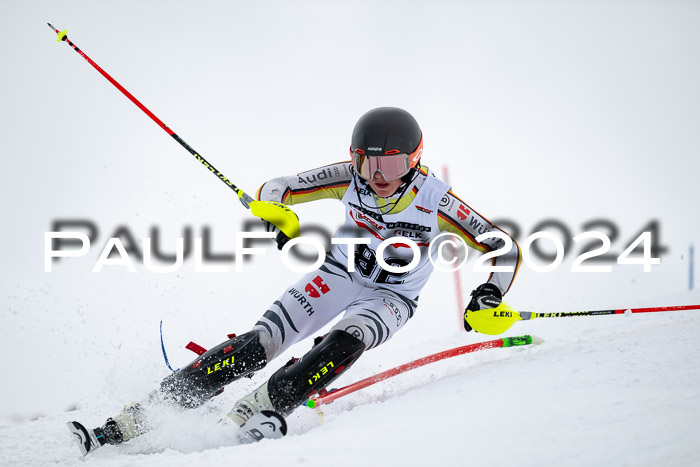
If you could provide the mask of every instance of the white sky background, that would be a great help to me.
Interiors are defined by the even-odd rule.
[[[275,249],[244,273],[194,274],[191,260],[178,274],[155,275],[139,264],[134,275],[117,268],[96,275],[90,272],[107,238],[120,224],[142,239],[153,225],[160,227],[164,249],[171,252],[184,226],[212,226],[215,252],[233,252],[232,235],[249,216],[230,192],[71,49],[57,42],[46,21],[68,31],[69,38],[235,183],[251,194],[267,179],[346,159],[353,124],[367,109],[387,105],[405,108],[417,118],[425,135],[424,163],[437,171],[447,163],[455,192],[485,217],[516,220],[525,237],[541,219],[560,218],[576,235],[590,219],[605,218],[619,226],[620,237],[610,251],[620,253],[647,222],[658,218],[667,253],[652,273],[644,274],[638,266],[617,266],[611,274],[571,274],[566,264],[550,275],[523,270],[508,299],[515,308],[544,310],[636,306],[688,288],[688,243],[700,244],[700,222],[697,213],[700,142],[700,4],[694,1],[380,2],[109,2],[1,2],[3,26],[0,119],[4,165],[0,172],[2,281],[0,285],[0,364],[17,382],[1,387],[0,414],[58,408],[86,397],[73,381],[99,388],[107,378],[139,384],[133,368],[161,366],[156,324],[163,318],[177,348],[190,339],[213,345],[228,332],[244,332],[296,275],[282,269]],[[101,232],[88,257],[57,263],[52,273],[43,273],[43,237],[54,219],[92,218]],[[439,333],[455,322],[452,275],[436,275],[421,298],[424,321],[404,334],[420,341],[422,333]],[[340,203],[323,202],[295,208],[303,222],[342,222]],[[485,280],[485,274],[463,273],[466,292]],[[118,358],[129,358],[131,363],[110,368]],[[89,355],[104,355],[104,366]],[[180,362],[189,356],[173,349]]]

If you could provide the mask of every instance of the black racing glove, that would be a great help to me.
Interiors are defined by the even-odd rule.
[[[276,232],[277,234],[275,240],[277,244],[278,250],[282,250],[283,246],[291,239],[275,225],[267,221],[263,221],[266,232]]]
[[[496,285],[487,282],[479,286],[474,290],[471,293],[472,298],[465,310],[464,320],[463,323],[466,331],[472,331],[473,329],[466,320],[468,310],[472,311],[476,311],[491,308],[495,308],[499,306],[502,300],[502,294],[500,290]]]

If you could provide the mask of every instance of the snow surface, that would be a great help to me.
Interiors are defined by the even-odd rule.
[[[185,413],[159,413],[156,422],[158,428],[123,446],[101,448],[88,458],[89,465],[272,465],[279,461],[287,465],[326,465],[329,461],[338,466],[375,465],[479,465],[516,464],[528,466],[555,465],[588,466],[592,465],[677,466],[700,464],[700,447],[697,442],[697,417],[700,407],[697,334],[700,330],[700,312],[572,318],[516,324],[508,336],[528,332],[548,337],[540,346],[490,350],[468,354],[420,368],[322,406],[322,415],[304,406],[288,418],[290,433],[284,439],[236,447],[230,427],[218,425],[217,420],[251,384],[232,385],[209,408]],[[58,413],[0,428],[5,465],[82,465],[77,448],[64,432],[66,420],[76,419],[98,424],[110,413],[99,406],[66,413]],[[421,342],[420,351],[413,346],[390,349],[407,361],[414,356],[488,338],[484,336],[454,336],[448,339]],[[337,381],[343,385],[388,367],[379,350],[365,355],[352,370]]]
[[[689,289],[689,244],[700,248],[697,183],[700,170],[699,3],[678,1],[393,1],[207,2],[126,0],[115,2],[6,0],[0,3],[3,23],[0,130],[3,146],[0,197],[2,220],[0,301],[0,465],[476,465],[591,466],[700,465],[697,424],[700,413],[699,351],[700,311],[540,320],[516,323],[506,335],[535,334],[546,340],[541,346],[483,351],[436,363],[355,393],[323,408],[323,417],[303,407],[289,417],[290,435],[283,440],[234,447],[230,431],[216,423],[240,396],[253,389],[291,356],[303,356],[311,343],[300,343],[250,380],[237,382],[200,411],[157,414],[159,428],[121,447],[107,447],[82,460],[64,425],[73,418],[95,427],[127,403],[145,397],[168,372],[161,356],[158,327],[163,320],[164,340],[173,366],[185,365],[193,356],[182,347],[191,340],[210,348],[231,332],[244,333],[297,275],[284,269],[274,247],[236,273],[231,260],[208,265],[228,266],[228,273],[197,273],[191,256],[177,272],[157,274],[135,259],[136,273],[114,265],[91,273],[110,235],[126,228],[140,247],[146,237],[159,236],[163,252],[173,253],[177,236],[203,237],[209,227],[212,253],[233,254],[234,236],[251,217],[229,191],[64,43],[57,43],[45,23],[49,20],[228,177],[252,194],[264,180],[345,159],[352,126],[364,111],[382,105],[402,106],[418,118],[425,136],[424,162],[438,172],[447,165],[455,192],[486,217],[514,221],[523,241],[544,219],[558,219],[574,237],[601,219],[609,224],[596,227],[614,239],[610,252],[619,255],[648,223],[656,219],[665,253],[649,274],[638,266],[614,265],[610,273],[571,273],[571,265],[582,246],[574,244],[562,265],[549,274],[523,267],[506,301],[516,309],[549,312],[700,303],[698,273]],[[334,384],[341,386],[420,357],[491,337],[461,332],[453,274],[436,272],[422,293],[417,315],[391,342],[366,354]],[[53,262],[53,272],[44,272],[44,235],[57,220],[89,220],[99,229],[87,255]],[[333,229],[343,221],[340,203],[326,201],[295,207],[304,227],[322,224]],[[473,271],[473,255],[461,276],[465,294],[487,276]]]

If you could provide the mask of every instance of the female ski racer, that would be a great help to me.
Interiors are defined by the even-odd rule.
[[[251,331],[229,340],[204,353],[187,366],[169,376],[161,383],[160,396],[185,407],[197,407],[222,391],[225,385],[261,369],[291,346],[311,336],[341,313],[343,317],[300,359],[294,359],[283,366],[258,388],[238,401],[227,416],[241,427],[253,416],[263,412],[285,424],[282,419],[347,370],[364,352],[385,343],[408,322],[417,310],[420,293],[433,270],[429,255],[430,243],[444,231],[458,236],[470,246],[482,252],[495,251],[505,244],[503,239],[494,237],[477,243],[475,237],[499,229],[461,200],[421,162],[423,139],[419,125],[408,112],[398,108],[384,107],[369,111],[359,119],[353,131],[350,150],[351,160],[268,181],[258,190],[258,199],[291,205],[323,199],[338,199],[346,208],[345,224],[334,234],[334,242],[323,263],[317,270],[305,275],[282,293],[262,315]],[[144,411],[137,405],[131,405],[100,428],[84,430],[84,454],[107,443],[114,444],[129,440],[147,429]],[[495,308],[512,285],[521,261],[519,246],[514,242],[510,251],[493,259],[494,266],[511,266],[511,272],[495,272],[472,292],[468,310]],[[266,231],[275,233],[279,249],[290,239],[272,224],[265,222]],[[406,238],[406,243],[396,241],[381,251],[380,244],[391,237]],[[378,253],[392,269],[382,268],[378,260]],[[465,330],[471,331],[469,324],[464,320]]]

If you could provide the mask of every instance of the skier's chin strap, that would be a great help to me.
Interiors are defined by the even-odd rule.
[[[398,197],[393,202],[387,202],[383,207],[375,206],[370,206],[363,202],[358,191],[356,193],[359,204],[366,209],[377,211],[381,214],[389,214],[396,208],[407,191],[409,186],[413,183],[420,173],[420,161],[415,168],[410,169],[408,173],[401,178],[403,183],[397,188],[396,192],[388,197],[381,197],[373,190],[369,184],[369,182],[358,176],[351,164],[351,171],[355,180],[355,184],[357,185],[361,183],[369,192],[376,196],[388,200],[392,198],[390,197],[398,194]],[[382,209],[391,206],[386,212],[382,212]]]

